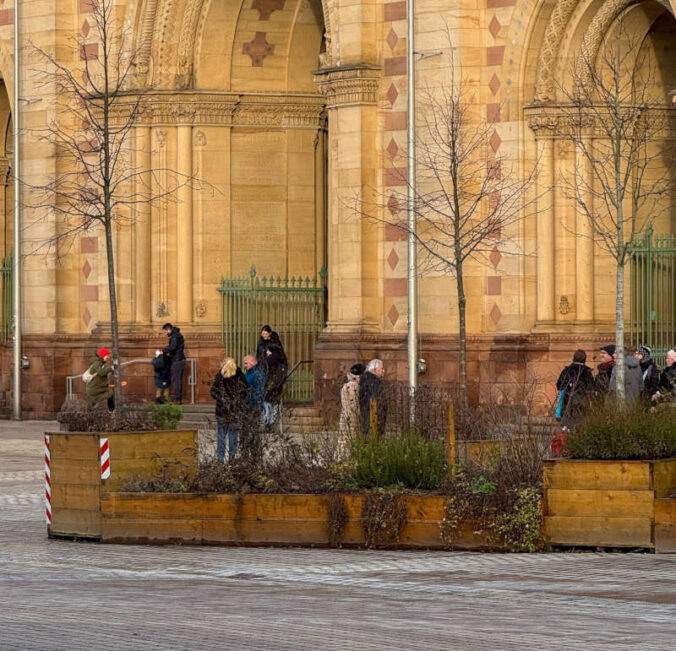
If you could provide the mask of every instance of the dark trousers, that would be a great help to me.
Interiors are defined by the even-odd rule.
[[[183,375],[186,363],[186,359],[181,361],[174,361],[171,365],[171,378],[172,400],[179,403],[182,399],[183,383]]]

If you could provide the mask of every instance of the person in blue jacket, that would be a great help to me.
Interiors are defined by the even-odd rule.
[[[248,415],[244,438],[244,450],[254,456],[258,455],[261,450],[260,430],[261,418],[264,408],[266,374],[263,367],[254,355],[247,355],[244,359],[245,377],[248,388],[247,400]]]
[[[155,402],[161,405],[170,400],[171,372],[171,364],[161,350],[156,350],[155,357],[150,361],[153,367],[156,390],[156,397]]]

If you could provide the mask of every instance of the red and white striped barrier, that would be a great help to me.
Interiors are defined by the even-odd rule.
[[[106,479],[110,477],[110,463],[109,442],[108,438],[100,438],[100,451],[101,473],[101,479]]]
[[[50,436],[46,434],[44,435],[45,465],[45,507],[46,521],[49,526],[52,522],[51,493],[51,466],[50,443]]]

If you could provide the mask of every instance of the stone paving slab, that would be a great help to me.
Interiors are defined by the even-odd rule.
[[[340,649],[494,649],[519,650],[564,649],[662,650],[673,647],[673,631],[676,620],[676,557],[644,554],[498,554],[310,549],[122,546],[48,540],[43,517],[41,454],[21,442],[41,440],[41,432],[27,426],[8,432],[0,428],[0,439],[22,470],[0,466],[0,650],[255,649],[293,650]]]

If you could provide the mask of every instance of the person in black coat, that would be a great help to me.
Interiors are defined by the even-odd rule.
[[[232,358],[226,358],[214,379],[211,389],[211,395],[216,401],[215,413],[217,422],[217,455],[219,460],[223,461],[225,457],[226,440],[227,436],[228,457],[232,461],[237,453],[239,441],[239,434],[247,414],[247,401],[248,387],[244,374]]]
[[[259,364],[261,364],[263,369],[267,371],[268,367],[267,368],[268,359],[267,352],[270,346],[275,345],[284,353],[284,349],[280,338],[277,332],[273,331],[269,325],[264,325],[260,333],[257,349],[256,357]]]
[[[660,370],[657,364],[651,357],[651,349],[647,346],[640,346],[635,354],[636,358],[639,362],[644,384],[643,395],[645,402],[651,403],[653,396],[658,392],[660,383]]]
[[[661,373],[659,387],[659,391],[656,397],[668,400],[674,400],[676,397],[676,351],[672,349],[667,352],[666,357],[666,365]]]
[[[185,351],[184,353],[185,343],[184,338],[179,328],[169,323],[165,323],[162,329],[168,338],[168,344],[162,351],[169,361],[171,365],[171,376],[172,398],[175,403],[180,404],[182,399],[183,381],[183,376],[186,362]]]
[[[584,413],[595,386],[595,381],[591,369],[586,364],[586,354],[584,350],[579,349],[574,352],[572,363],[563,369],[556,383],[557,390],[564,391],[561,415],[561,424],[571,430],[581,422]]]
[[[383,394],[383,386],[382,379],[384,376],[384,365],[382,361],[378,359],[373,359],[368,364],[359,384],[359,399],[362,433],[365,437],[370,434],[370,428],[371,424],[370,417],[371,399],[376,400],[376,405],[378,435],[384,435],[387,416],[387,403]]]
[[[170,370],[171,366],[169,361],[161,350],[157,350],[154,358],[150,361],[154,371],[154,378],[156,389],[156,398],[155,402],[158,404],[163,404],[169,400],[170,396]]]
[[[268,345],[266,353],[266,368],[267,366],[266,378],[264,408],[264,422],[268,425],[273,424],[277,417],[278,407],[283,391],[288,371],[288,362],[285,354],[282,348],[274,342]]]
[[[616,347],[613,343],[600,348],[600,363],[597,368],[597,375],[595,379],[596,390],[598,397],[603,397],[609,393],[612,373],[615,362],[614,355],[616,351]]]

